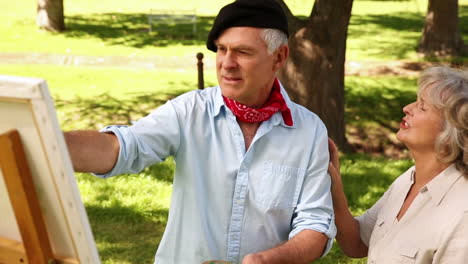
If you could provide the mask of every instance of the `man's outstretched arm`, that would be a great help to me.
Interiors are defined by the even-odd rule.
[[[87,130],[85,131],[72,131],[64,133],[65,138],[72,162],[75,171],[102,174],[109,172],[116,164],[120,148],[119,142],[116,136],[111,133],[101,133],[97,131]]]

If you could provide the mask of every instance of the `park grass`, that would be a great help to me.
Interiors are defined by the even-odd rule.
[[[113,97],[123,98],[124,97],[150,93],[155,95],[178,94],[197,88],[197,72],[195,67],[191,68],[172,69],[170,68],[154,69],[132,68],[96,67],[83,67],[56,65],[21,64],[0,64],[0,73],[8,75],[31,77],[44,79],[48,82],[52,95],[62,99],[71,99],[76,97],[93,98],[102,94],[107,94]],[[213,71],[208,71],[205,75],[205,82],[208,86],[215,84],[216,77]]]
[[[217,0],[203,1],[158,1],[140,0],[137,4],[127,1],[101,1],[79,0],[65,2],[65,17],[68,30],[61,34],[46,33],[35,28],[35,5],[28,0],[8,1],[0,14],[0,19],[5,22],[0,24],[0,34],[2,38],[0,45],[0,52],[17,53],[30,53],[28,52],[104,56],[128,56],[129,58],[151,56],[192,56],[199,51],[205,52],[210,60],[215,55],[205,49],[205,40],[215,14],[226,1]],[[354,61],[411,60],[420,60],[415,51],[422,30],[427,1],[423,0],[414,0],[410,1],[354,1],[347,45],[347,60]],[[152,8],[165,9],[181,7],[188,8],[196,8],[199,15],[198,31],[196,35],[183,34],[183,26],[169,25],[148,34],[147,15]],[[303,17],[308,15],[312,7],[311,1],[301,0],[286,1],[290,6],[294,14]],[[468,42],[468,0],[460,0],[460,26],[465,42]]]

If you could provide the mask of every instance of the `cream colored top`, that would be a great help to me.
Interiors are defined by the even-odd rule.
[[[468,264],[468,179],[456,170],[455,166],[451,165],[421,189],[419,193],[400,221],[397,220],[397,215],[413,182],[414,167],[409,169],[396,180],[374,206],[357,218],[360,224],[361,239],[369,247],[368,256],[368,263],[384,264],[389,263],[411,263],[420,264],[435,263]]]

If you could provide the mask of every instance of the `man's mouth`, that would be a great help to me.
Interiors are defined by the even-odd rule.
[[[229,83],[237,83],[241,81],[242,79],[243,78],[233,77],[227,76],[223,76],[223,81]]]

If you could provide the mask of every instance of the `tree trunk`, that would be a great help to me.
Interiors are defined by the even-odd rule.
[[[421,40],[419,44],[418,51],[427,56],[456,56],[461,54],[464,45],[460,34],[458,18],[458,0],[429,0],[428,11],[425,20],[425,25],[423,31]]]
[[[318,115],[324,122],[328,130],[329,135],[338,145],[343,150],[348,151],[350,148],[345,136],[344,109],[344,69],[347,33],[351,12],[353,0],[316,0],[310,16],[307,20],[301,20],[293,16],[283,1],[279,0],[287,14],[290,28],[289,44],[290,48],[290,56],[285,66],[279,73],[279,78],[285,85],[292,100],[304,106]]]
[[[39,28],[54,32],[59,32],[65,30],[64,16],[63,5],[63,0],[38,0],[37,5],[37,14],[36,21]]]

